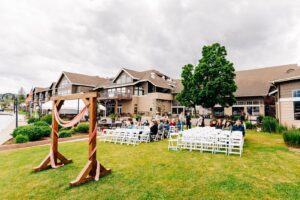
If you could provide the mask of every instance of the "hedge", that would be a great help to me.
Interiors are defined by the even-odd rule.
[[[35,121],[33,125],[36,126],[45,126],[49,127],[49,124],[47,122],[43,121],[37,121],[36,123]]]
[[[81,133],[88,133],[89,131],[89,124],[87,123],[81,123],[75,128],[76,132]]]
[[[40,120],[38,118],[34,118],[32,117],[28,119],[27,122],[29,124],[31,124]]]
[[[50,135],[51,133],[51,128],[48,126],[41,126],[28,125],[24,126],[21,126],[15,129],[12,134],[15,139],[18,135],[23,135],[28,137],[29,141],[33,141],[38,140],[42,137],[46,137]]]
[[[50,125],[52,124],[52,115],[49,114],[44,116],[41,118],[41,121],[43,121]]]
[[[29,141],[29,140],[28,136],[24,135],[17,135],[15,139],[16,141],[16,143],[25,143]]]
[[[284,131],[283,134],[283,138],[285,143],[290,146],[295,147],[300,147],[300,130],[291,130],[289,131]]]
[[[246,129],[252,129],[256,127],[250,122],[252,121],[245,121]]]
[[[59,132],[59,138],[71,137],[72,135],[70,130],[63,130]]]

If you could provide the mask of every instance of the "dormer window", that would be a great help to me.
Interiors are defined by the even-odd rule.
[[[294,69],[289,69],[285,72],[289,74],[290,73],[296,70]]]

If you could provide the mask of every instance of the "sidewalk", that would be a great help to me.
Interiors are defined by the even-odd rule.
[[[10,150],[15,149],[26,148],[36,146],[48,145],[51,144],[51,140],[52,141],[49,137],[48,139],[40,141],[29,142],[20,144],[14,144],[0,145],[0,151]],[[88,135],[80,135],[82,136],[78,136],[67,138],[59,138],[58,140],[59,144],[61,142],[73,142],[77,141],[88,140]]]
[[[15,128],[16,124],[15,126],[15,120],[12,120],[7,126],[7,127],[2,130],[0,136],[0,146],[10,139],[12,138],[11,134]],[[25,117],[25,115],[19,115],[18,118],[19,116],[18,124],[19,126],[26,125],[27,123]]]

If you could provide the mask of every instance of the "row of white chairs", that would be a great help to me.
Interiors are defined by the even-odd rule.
[[[210,127],[199,127],[191,129],[177,133],[171,133],[169,138],[169,142],[168,149],[177,150],[187,149],[191,151],[196,150],[201,152],[222,153],[227,154],[225,155],[236,154],[242,156],[244,141],[243,133],[239,131],[228,131],[217,129]]]
[[[116,144],[123,144],[132,145],[136,145],[142,142],[144,142],[148,143],[150,140],[150,130],[146,128],[140,129],[132,129],[122,128],[119,128],[115,129],[104,129],[101,134],[100,137],[100,141],[103,142],[108,142]]]

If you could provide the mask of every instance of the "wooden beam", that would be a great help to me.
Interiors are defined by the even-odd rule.
[[[53,101],[58,100],[71,100],[78,99],[91,98],[98,97],[98,92],[91,92],[87,93],[81,93],[73,94],[62,96],[55,96],[51,97],[52,102]]]

